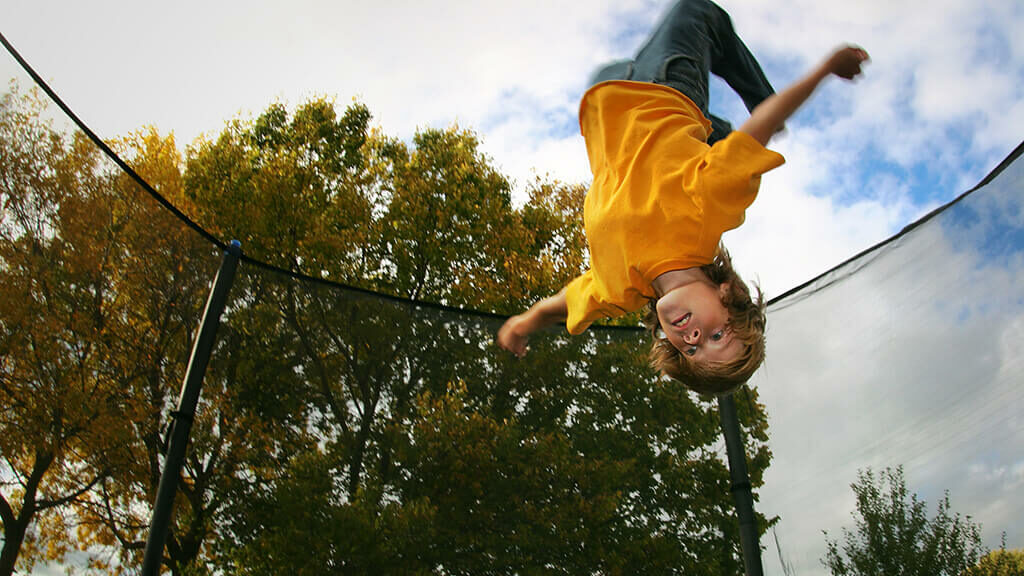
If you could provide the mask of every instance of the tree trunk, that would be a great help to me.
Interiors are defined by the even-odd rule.
[[[28,526],[34,518],[37,511],[37,505],[36,496],[43,477],[54,461],[54,455],[46,450],[36,451],[36,457],[33,468],[26,481],[22,507],[17,518],[13,518],[13,511],[5,504],[4,533],[5,539],[3,548],[0,552],[0,576],[11,576],[14,572],[15,566]]]
[[[15,566],[31,515],[25,518],[24,509],[22,515],[16,521],[9,524],[5,523],[4,535],[5,539],[3,547],[0,553],[0,576],[11,576],[14,572]]]
[[[35,469],[30,477],[20,512],[16,518],[11,514],[4,514],[4,544],[0,556],[0,576],[11,576],[14,572],[15,566],[29,525],[33,519],[37,510],[35,498],[38,482],[37,478],[41,478],[40,465],[38,459]],[[5,512],[12,512],[5,502]]]

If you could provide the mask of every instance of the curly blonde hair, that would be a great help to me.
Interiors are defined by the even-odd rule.
[[[765,305],[760,287],[754,285],[757,298],[752,298],[750,289],[734,270],[728,251],[721,244],[712,262],[700,268],[715,285],[727,284],[728,288],[722,296],[722,302],[729,314],[728,329],[732,330],[733,336],[744,344],[744,350],[737,359],[730,362],[701,364],[691,361],[665,338],[656,310],[657,298],[649,301],[644,320],[653,337],[650,359],[652,367],[700,394],[718,396],[731,393],[748,380],[763,362],[765,357],[765,328],[766,324]]]

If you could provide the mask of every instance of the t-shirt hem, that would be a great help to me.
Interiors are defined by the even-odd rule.
[[[681,99],[691,113],[690,115],[703,126],[707,134],[711,134],[712,126],[710,121],[703,113],[693,100],[678,90],[671,87],[651,82],[645,82],[630,80],[621,80],[615,79],[600,82],[589,87],[581,98],[578,107],[578,120],[581,132],[583,128],[583,111],[588,95],[604,86],[613,85],[628,85],[656,91],[666,92]]]

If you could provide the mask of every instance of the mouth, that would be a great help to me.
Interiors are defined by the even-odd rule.
[[[692,314],[691,312],[687,312],[687,313],[680,316],[670,323],[675,327],[678,328],[683,328],[687,325],[691,318]]]

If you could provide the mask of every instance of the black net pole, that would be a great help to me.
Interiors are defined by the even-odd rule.
[[[764,576],[760,553],[759,539],[754,515],[752,491],[747,469],[745,453],[741,438],[734,398],[732,394],[719,398],[720,420],[726,443],[731,482],[731,490],[738,516],[745,571],[746,576]]]
[[[152,514],[150,528],[146,544],[142,572],[143,576],[159,576],[174,500],[204,375],[211,355],[220,321],[235,274],[241,253],[239,241],[232,241],[225,253],[208,299],[188,365],[177,409],[172,415],[172,422],[164,465]]]

